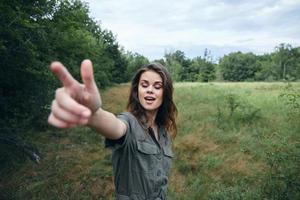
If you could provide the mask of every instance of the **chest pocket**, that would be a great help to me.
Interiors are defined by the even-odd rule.
[[[137,163],[136,170],[141,171],[148,173],[152,172],[157,163],[157,154],[161,153],[160,152],[159,149],[155,144],[151,144],[147,142],[143,141],[137,141],[137,147],[138,153],[136,154],[137,158]]]

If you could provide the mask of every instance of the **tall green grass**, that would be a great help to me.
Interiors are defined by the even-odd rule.
[[[173,164],[169,185],[169,198],[177,200],[223,199],[300,199],[300,110],[298,106],[300,102],[300,83],[175,83],[175,100],[179,111],[178,120],[178,133],[174,143],[175,158]],[[87,128],[80,128],[62,131],[49,127],[48,132],[38,133],[26,133],[23,139],[32,143],[39,149],[42,156],[41,163],[37,165],[27,160],[20,160],[21,165],[14,168],[0,168],[0,197],[10,199],[112,199],[114,190],[111,163],[111,152],[103,147],[103,138]],[[104,107],[115,113],[121,112],[126,106],[129,85],[121,85],[102,92]]]
[[[300,111],[297,103],[300,103],[300,84],[272,83],[178,83],[176,87],[176,100],[179,110],[179,133],[175,143],[175,153],[176,157],[172,181],[169,188],[172,199],[300,199],[300,150],[299,146],[300,136]],[[178,185],[184,188],[182,193],[177,193]],[[178,184],[176,177],[181,177]]]

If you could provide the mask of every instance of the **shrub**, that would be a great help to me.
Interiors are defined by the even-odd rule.
[[[226,129],[226,127],[231,127],[229,128],[235,127],[241,124],[251,124],[261,119],[261,112],[259,108],[257,108],[251,104],[245,99],[242,98],[242,97],[235,94],[227,94],[229,95],[225,95],[223,105],[218,105],[217,108],[217,115],[216,113],[217,124],[219,128]]]
[[[263,190],[264,196],[273,199],[277,200],[290,199],[300,199],[300,144],[292,145],[284,141],[280,146],[278,145],[272,147],[267,153],[267,162],[270,166],[270,170],[267,175],[264,183]]]
[[[283,92],[279,95],[279,98],[283,103],[287,109],[286,111],[290,122],[295,122],[299,127],[300,109],[300,91],[295,88],[292,84],[288,83],[286,87]]]

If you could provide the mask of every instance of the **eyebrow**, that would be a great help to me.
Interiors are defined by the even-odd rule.
[[[161,81],[155,81],[154,84],[159,84],[157,83],[163,84],[163,82]],[[142,80],[139,82],[144,82],[149,83],[149,81],[147,80]]]

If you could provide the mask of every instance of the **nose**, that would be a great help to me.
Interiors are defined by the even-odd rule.
[[[150,85],[147,89],[147,93],[150,94],[154,93],[153,92],[153,87],[151,86]]]

